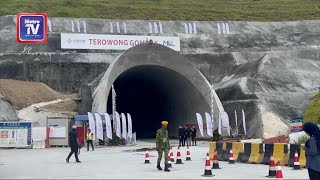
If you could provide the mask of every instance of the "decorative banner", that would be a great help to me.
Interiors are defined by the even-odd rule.
[[[102,123],[102,119],[100,115],[101,114],[95,113],[94,116],[95,114],[96,124],[96,129],[97,127],[96,131],[96,135],[98,139],[103,140],[103,130]]]
[[[228,135],[230,136],[230,130],[229,121],[229,117],[227,113],[225,112],[221,112],[222,127],[223,127],[227,128]]]
[[[238,129],[237,117],[237,113],[235,109],[235,118],[236,132],[237,136],[239,134]]]
[[[148,43],[151,39],[155,43],[163,45],[176,51],[180,51],[180,37],[176,36],[149,36],[127,35],[113,35],[91,34],[84,34],[76,33],[78,34],[61,33],[61,49],[99,49],[122,50],[126,50],[132,47],[144,43]]]
[[[210,114],[206,112],[205,114],[206,118],[207,130],[207,134],[211,137],[213,137],[213,133],[212,120]]]
[[[218,124],[218,132],[221,136],[222,134],[222,122],[220,121],[222,121],[221,117],[221,113],[219,111]]]
[[[127,132],[126,121],[126,117],[124,113],[121,113],[122,125],[122,136],[125,140],[127,137]]]
[[[244,110],[242,109],[243,125],[245,135],[247,133],[246,130],[246,122]]]
[[[95,140],[96,132],[95,128],[96,126],[93,114],[89,112],[88,111],[89,126],[89,128],[93,134],[93,140]]]
[[[203,136],[203,123],[202,116],[198,113],[196,113],[197,120],[198,122],[199,130],[201,134],[202,138]]]
[[[120,139],[121,137],[121,127],[120,116],[118,112],[116,112],[116,134]]]
[[[128,113],[127,112],[128,126],[128,137],[130,138],[134,137],[132,135],[132,119],[130,114]]]
[[[106,124],[106,134],[107,138],[112,139],[112,131],[111,122],[110,115],[106,113],[104,113]]]

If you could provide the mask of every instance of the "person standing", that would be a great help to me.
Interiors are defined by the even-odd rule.
[[[92,134],[91,129],[88,129],[87,138],[87,151],[89,151],[89,144],[91,144],[92,150],[93,151],[94,151],[93,140],[93,132]]]
[[[69,160],[73,153],[75,155],[76,163],[81,163],[81,162],[78,157],[78,149],[80,144],[79,141],[76,129],[76,126],[72,126],[72,130],[69,134],[69,145],[71,149],[71,151],[68,156],[66,160],[67,163],[69,163]]]
[[[195,146],[196,146],[196,129],[194,125],[192,128],[192,133],[191,131],[192,135],[192,145]]]
[[[306,168],[308,169],[309,177],[310,180],[320,180],[320,131],[319,127],[315,124],[308,122],[304,124],[303,129],[307,134],[311,138],[305,143],[305,147],[301,147],[306,150]]]
[[[191,146],[191,140],[192,132],[190,127],[188,125],[187,128],[187,146]]]
[[[183,132],[184,133],[183,140],[183,148],[185,146],[187,139],[187,127],[188,126],[184,125]]]
[[[179,146],[183,146],[183,142],[184,130],[182,125],[179,126],[179,130],[178,133],[179,131],[178,137],[179,135]]]
[[[157,166],[158,170],[162,170],[161,166],[160,165],[163,153],[164,153],[164,158],[165,166],[164,171],[169,172],[171,171],[168,168],[168,154],[170,149],[170,145],[169,140],[167,128],[168,123],[167,121],[163,121],[161,122],[162,126],[161,128],[157,130],[156,135],[156,150],[158,151],[158,155]]]

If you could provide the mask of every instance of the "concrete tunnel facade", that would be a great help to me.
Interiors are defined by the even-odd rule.
[[[211,113],[211,93],[210,84],[197,68],[192,65],[183,55],[165,46],[153,43],[145,43],[131,48],[122,53],[108,68],[101,79],[97,87],[94,88],[92,93],[93,99],[92,108],[92,112],[97,112],[101,114],[107,112],[112,114],[112,101],[111,90],[113,84],[117,95],[116,100],[116,110],[120,113],[130,113],[132,117],[133,131],[137,133],[137,138],[154,138],[161,121],[165,120],[169,122],[168,130],[171,137],[178,137],[178,126],[181,124],[197,124],[196,113],[201,113],[205,125],[205,112]],[[219,111],[224,111],[223,107],[216,93],[213,91],[214,98],[213,105],[214,114],[218,114]]]

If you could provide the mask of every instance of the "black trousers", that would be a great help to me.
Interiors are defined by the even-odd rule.
[[[192,145],[195,146],[196,146],[196,138],[194,137],[192,137]]]
[[[183,146],[183,137],[181,136],[179,136],[179,146]]]
[[[183,137],[183,146],[185,146],[187,138],[188,137]]]
[[[68,156],[67,159],[69,160],[72,155],[74,154],[75,156],[76,161],[79,161],[78,154],[78,146],[76,145],[72,145],[71,147],[70,145],[71,151]]]
[[[314,170],[309,168],[308,171],[309,175],[309,179],[312,180],[320,180],[320,172]]]
[[[87,140],[87,151],[89,151],[89,146],[91,143],[92,150],[94,150],[93,141],[94,140]]]

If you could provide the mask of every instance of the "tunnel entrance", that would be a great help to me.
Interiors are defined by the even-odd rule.
[[[116,100],[117,111],[119,112],[130,113],[132,117],[133,131],[137,133],[137,138],[155,138],[156,130],[161,127],[160,122],[164,120],[169,121],[169,126],[168,128],[170,136],[177,137],[177,130],[180,123],[185,123],[187,119],[191,120],[196,125],[195,113],[198,108],[194,106],[200,102],[205,103],[204,99],[191,83],[178,73],[164,67],[152,65],[141,65],[129,69],[122,73],[114,82],[114,87],[117,95]],[[111,92],[110,90],[108,101],[108,112],[112,113],[112,101]]]
[[[114,85],[117,94],[116,103],[118,113],[130,113],[132,117],[133,131],[137,133],[137,138],[154,138],[162,120],[167,120],[169,124],[168,128],[170,137],[178,137],[178,127],[182,124],[197,124],[196,113],[204,114],[206,112],[211,112],[211,105],[214,114],[224,111],[223,107],[215,91],[211,89],[210,84],[200,71],[183,55],[163,45],[152,43],[145,43],[133,47],[125,51],[112,62],[102,77],[98,77],[92,84],[92,93],[93,97],[92,108],[92,112],[105,113],[105,112],[112,113],[112,99],[111,94],[112,85]]]

